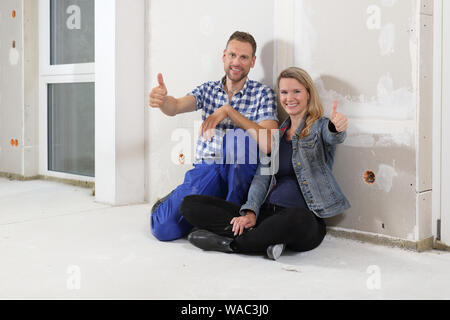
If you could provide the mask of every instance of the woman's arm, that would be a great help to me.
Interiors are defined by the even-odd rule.
[[[252,211],[257,219],[259,215],[259,211],[262,204],[268,191],[272,175],[262,174],[262,172],[266,172],[271,171],[266,168],[271,164],[266,165],[260,164],[250,186],[246,203],[241,207],[240,211],[241,215],[245,216],[248,211]]]

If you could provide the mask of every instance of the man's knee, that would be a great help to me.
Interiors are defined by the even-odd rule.
[[[154,214],[158,212],[156,211],[151,217],[151,232],[156,238],[161,241],[169,241],[181,238],[185,236],[193,228],[190,224],[181,217],[176,222],[172,219],[158,219],[157,215]]]

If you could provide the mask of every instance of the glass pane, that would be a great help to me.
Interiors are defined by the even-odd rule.
[[[50,61],[51,65],[66,64],[89,63],[94,62],[95,49],[94,44],[94,24],[95,10],[94,0],[50,0],[50,32],[51,36],[50,47],[51,45]]]
[[[94,96],[95,90],[95,83],[61,83],[61,84],[48,84],[48,170],[69,173],[78,175],[94,177],[95,151],[94,138],[95,140],[95,106],[94,108],[95,100]]]

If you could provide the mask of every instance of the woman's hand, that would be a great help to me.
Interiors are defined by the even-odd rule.
[[[233,224],[232,232],[233,231],[235,236],[237,235],[241,235],[244,231],[244,229],[248,229],[254,227],[256,224],[256,214],[252,211],[247,211],[245,216],[238,217],[234,217],[229,224]]]
[[[348,127],[348,122],[347,117],[343,114],[337,112],[337,107],[338,103],[336,99],[333,104],[332,111],[330,115],[330,119],[333,124],[338,132],[344,132]]]
[[[206,141],[211,141],[214,134],[215,129],[219,123],[228,117],[227,108],[231,106],[225,105],[216,110],[213,114],[206,118],[201,127],[200,126],[199,136],[203,136]]]

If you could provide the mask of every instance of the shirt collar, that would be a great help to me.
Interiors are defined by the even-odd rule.
[[[242,93],[240,94],[244,95],[246,91],[249,87],[251,80],[247,77],[246,81],[243,87],[238,93]],[[226,92],[225,87],[226,76],[225,76],[219,81],[218,88]]]

